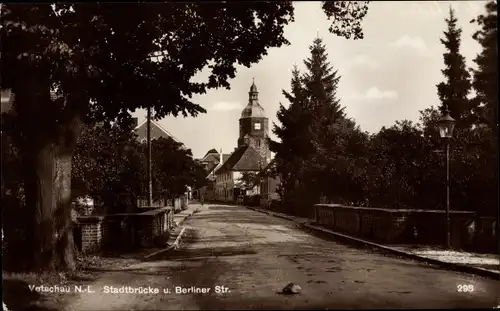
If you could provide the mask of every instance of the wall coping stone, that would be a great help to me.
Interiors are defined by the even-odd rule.
[[[78,223],[87,224],[100,223],[104,220],[104,216],[78,216],[77,219]]]
[[[332,209],[336,208],[343,209],[348,209],[366,211],[378,211],[390,213],[428,213],[443,214],[446,212],[443,210],[426,210],[404,209],[390,209],[378,208],[362,207],[346,206],[339,204],[315,204],[314,207],[330,208]],[[473,211],[466,211],[450,210],[450,214],[454,214],[473,215],[477,213]]]
[[[93,223],[98,223],[102,222],[106,220],[120,217],[135,216],[155,216],[169,210],[171,210],[174,208],[166,206],[168,207],[165,207],[157,208],[154,210],[149,210],[144,212],[132,213],[125,213],[115,214],[101,215],[79,216],[77,218],[77,222],[80,223],[86,223],[84,224]]]
[[[146,216],[155,216],[161,213],[164,213],[165,211],[172,210],[173,208],[169,206],[165,206],[167,207],[161,207],[154,210],[150,210],[145,212],[140,213],[137,215]]]

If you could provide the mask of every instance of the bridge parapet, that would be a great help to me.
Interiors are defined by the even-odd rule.
[[[385,244],[406,244],[439,245],[444,244],[446,225],[445,211],[441,210],[386,209],[378,208],[344,206],[339,204],[315,204],[314,208],[315,222],[333,230]],[[450,211],[451,232],[452,244],[453,248],[487,252],[496,250],[497,232],[495,232],[496,218],[477,217],[475,212],[467,211]]]

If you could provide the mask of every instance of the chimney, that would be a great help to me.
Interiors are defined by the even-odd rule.
[[[133,119],[132,117],[132,128],[135,129],[137,127],[138,123],[138,118],[134,117]]]

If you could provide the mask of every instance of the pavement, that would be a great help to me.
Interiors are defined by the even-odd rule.
[[[478,276],[434,268],[417,261],[388,256],[369,248],[355,248],[308,234],[294,222],[237,206],[215,205],[206,205],[184,222],[185,235],[178,249],[167,253],[153,261],[142,262],[117,271],[104,272],[91,285],[95,292],[82,293],[64,306],[59,306],[58,310],[96,310],[104,307],[108,310],[154,310],[263,309],[402,308],[491,308],[497,306],[500,300],[499,282]],[[105,292],[106,286],[122,287],[127,286],[138,291],[142,288],[158,289],[158,293],[145,293],[114,294]],[[279,292],[290,282],[300,285],[303,291],[296,295],[284,295]]]
[[[195,213],[195,211],[201,208],[201,204],[189,204],[187,208],[188,209],[182,210],[176,214],[174,214],[174,221],[176,225],[176,226],[180,226],[185,220]]]

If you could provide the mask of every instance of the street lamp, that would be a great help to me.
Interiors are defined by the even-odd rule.
[[[449,174],[450,176],[449,160],[450,140],[452,137],[455,124],[455,120],[450,116],[450,111],[446,108],[443,112],[442,116],[438,122],[440,136],[445,140],[446,144],[446,200],[446,247],[451,249],[450,228],[450,181]]]

